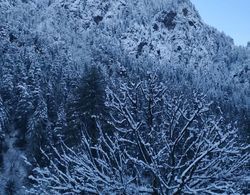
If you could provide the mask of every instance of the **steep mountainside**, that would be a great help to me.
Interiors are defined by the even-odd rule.
[[[129,190],[128,194],[162,192],[158,194],[205,193],[223,193],[249,192],[248,173],[249,148],[242,143],[249,141],[250,117],[250,46],[235,46],[232,38],[204,23],[201,17],[190,0],[0,0],[0,179],[0,194],[14,194],[14,192],[37,194],[46,194],[67,193],[78,194],[87,192],[99,194],[113,190],[122,194]],[[214,105],[205,102],[215,101]],[[201,183],[197,178],[203,178]]]
[[[28,44],[36,53],[45,50],[50,55],[60,48],[59,54],[64,55],[75,63],[79,64],[85,61],[103,61],[107,64],[112,65],[122,64],[122,57],[142,61],[150,61],[168,72],[169,77],[179,77],[180,82],[187,82],[191,85],[206,90],[210,94],[215,95],[222,99],[227,96],[244,107],[249,103],[249,49],[234,46],[233,40],[229,37],[204,23],[195,8],[189,0],[167,1],[160,0],[154,1],[147,0],[133,1],[115,1],[111,0],[99,1],[95,0],[75,1],[45,0],[41,1],[14,1],[2,3],[2,14],[6,14],[2,17],[2,32],[7,30],[5,36],[9,41],[22,47]]]

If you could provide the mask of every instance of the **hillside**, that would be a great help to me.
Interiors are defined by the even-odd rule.
[[[236,46],[232,38],[205,23],[190,0],[7,0],[1,0],[0,6],[0,157],[1,177],[5,177],[0,184],[0,193],[7,193],[6,189],[10,191],[31,194],[51,193],[94,194],[109,192],[134,194],[199,193],[238,193],[247,190],[247,175],[249,168],[249,147],[243,145],[249,142],[250,96],[250,46]],[[206,177],[205,182],[197,182],[196,178]],[[15,177],[13,170],[20,170],[19,177]],[[208,166],[208,172],[202,169],[203,164]],[[174,154],[168,153],[167,146],[171,149]],[[84,180],[87,185],[82,186],[80,180]],[[223,167],[234,167],[224,171]],[[206,164],[212,159],[214,164]],[[212,171],[218,175],[211,175]],[[71,168],[70,162],[74,162]]]

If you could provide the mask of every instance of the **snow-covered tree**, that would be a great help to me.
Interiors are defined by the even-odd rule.
[[[108,104],[114,110],[113,123],[117,131],[124,141],[128,140],[132,141],[138,149],[139,153],[130,150],[131,146],[125,144],[125,152],[128,158],[142,170],[149,172],[154,181],[150,181],[152,185],[158,193],[165,194],[196,193],[236,193],[240,188],[240,182],[244,183],[244,177],[241,171],[249,160],[250,157],[247,151],[248,147],[242,147],[237,142],[237,130],[229,125],[224,124],[221,117],[209,112],[210,104],[207,104],[204,97],[197,95],[187,100],[183,98],[160,94],[156,91],[150,100],[150,90],[142,89],[146,95],[143,101],[149,104],[153,100],[152,106],[156,106],[161,100],[165,102],[156,111],[152,116],[154,120],[164,117],[164,120],[154,125],[150,132],[145,131],[145,124],[147,124],[147,120],[137,117],[134,111],[133,100],[128,92],[129,88],[124,89],[122,87],[120,95],[109,91],[110,100]],[[143,114],[146,118],[147,112],[143,111],[142,107],[136,107],[138,113]],[[144,181],[145,177],[139,177]],[[154,136],[151,139],[152,131]],[[138,89],[138,85],[133,85]]]
[[[57,145],[61,143],[59,142],[63,139],[65,139],[64,136],[64,130],[66,127],[67,122],[66,121],[66,115],[65,110],[63,106],[60,106],[57,114],[57,120],[52,131],[52,141],[51,139],[52,144],[56,146]]]
[[[15,115],[16,121],[16,125],[17,127],[21,132],[20,136],[24,139],[27,131],[28,125],[28,121],[31,114],[34,108],[33,109],[33,104],[31,95],[27,85],[25,84],[27,83],[19,83],[17,86],[16,92],[18,97],[17,98],[18,104],[17,102],[16,109],[16,117]]]
[[[2,160],[3,144],[5,136],[5,131],[6,131],[5,129],[7,125],[8,119],[7,111],[3,103],[1,96],[0,97],[0,168],[2,165]]]
[[[3,103],[1,96],[0,97],[0,131],[1,137],[0,135],[1,139],[4,137],[2,137],[4,133],[4,127],[6,127],[8,119],[7,112],[7,111]]]
[[[105,105],[105,86],[103,74],[101,71],[101,69],[95,66],[92,66],[87,69],[86,73],[81,82],[78,90],[79,96],[79,107],[80,111],[82,114],[82,119],[87,127],[86,127],[89,135],[92,139],[95,143],[98,137],[98,130],[96,124],[96,120],[102,120],[105,115],[106,111],[107,111]]]
[[[167,93],[166,89],[157,83],[155,77],[151,75],[149,80],[130,85],[122,84],[119,92],[114,92],[110,89],[107,90],[108,98],[106,105],[111,109],[111,122],[116,132],[110,136],[102,130],[97,144],[92,147],[88,137],[84,136],[80,151],[74,151],[64,145],[62,148],[63,152],[59,152],[53,148],[57,155],[54,159],[47,156],[50,161],[50,167],[33,169],[35,173],[31,178],[36,182],[30,192],[37,193],[82,193],[86,192],[99,193],[112,192],[116,193],[125,192],[129,194],[144,192],[163,194],[176,194],[185,193],[189,194],[200,193],[242,193],[241,188],[244,183],[246,174],[245,170],[250,157],[248,151],[249,147],[237,144],[237,131],[230,125],[225,124],[220,116],[209,111],[211,103],[207,103],[203,95],[194,94],[187,98],[171,95]],[[93,156],[91,149],[97,150],[97,155]],[[136,102],[135,95],[141,94]],[[138,91],[134,95],[131,91]],[[136,191],[128,191],[132,188]]]
[[[79,150],[75,151],[68,147],[63,143],[62,141],[60,151],[53,146],[52,151],[56,155],[52,158],[43,153],[50,163],[50,167],[42,168],[37,167],[33,170],[33,174],[29,176],[29,179],[33,180],[34,184],[31,188],[26,190],[32,194],[42,193],[49,194],[60,194],[64,193],[73,194],[85,194],[83,193],[91,194],[128,193],[141,193],[146,190],[142,188],[141,190],[137,187],[135,173],[131,173],[127,165],[127,160],[120,147],[118,137],[114,136],[113,139],[106,134],[104,134],[99,125],[100,135],[98,141],[95,146],[91,146],[92,142],[88,136],[82,136],[81,146]],[[97,155],[93,156],[92,150],[95,150]]]
[[[76,91],[76,96],[70,104],[70,108],[68,111],[69,120],[69,124],[68,128],[65,133],[65,138],[69,140],[68,143],[71,142],[75,145],[80,141],[81,134],[81,130],[85,125],[88,133],[94,144],[97,140],[98,136],[98,130],[96,124],[96,120],[101,120],[103,121],[107,111],[104,103],[105,101],[105,87],[104,78],[102,74],[101,69],[95,66],[90,66],[86,71],[83,77],[80,82],[78,87]]]
[[[181,174],[195,157],[194,153],[201,140],[205,139],[198,156],[211,147],[209,133],[213,123],[219,122],[220,116],[213,114],[222,112],[223,119],[214,132],[226,135],[229,145],[233,142],[239,144],[249,141],[250,53],[249,47],[239,47],[234,45],[232,38],[205,24],[190,0],[76,0],[2,0],[0,4],[0,95],[2,99],[0,109],[0,127],[5,134],[6,153],[12,152],[18,155],[40,158],[42,149],[53,162],[57,156],[47,146],[51,144],[54,150],[62,151],[59,147],[62,139],[68,147],[78,154],[77,149],[81,142],[81,137],[85,136],[91,150],[96,152],[94,157],[106,162],[103,158],[98,157],[96,147],[101,144],[99,139],[106,140],[116,144],[111,147],[100,145],[106,153],[108,148],[119,148],[119,154],[123,155],[125,168],[122,169],[124,184],[131,175],[130,169],[134,178],[127,187],[121,187],[122,191],[132,187],[139,188],[143,186],[155,193],[164,192],[175,193],[172,189],[167,189],[163,182],[167,183],[167,187],[172,186],[186,193],[203,186],[202,181],[196,185],[192,183],[197,176],[195,172],[190,180],[182,179]],[[219,163],[219,155],[225,159],[225,168],[236,165],[232,155],[224,156],[215,148],[210,154],[204,157],[201,162],[213,159]],[[194,90],[206,92],[208,99],[217,102],[209,107],[201,98],[198,102],[190,92]],[[195,118],[176,145],[173,144],[183,128],[196,112]],[[175,152],[162,151],[165,161],[154,154],[162,149],[163,145],[168,147]],[[242,137],[234,140],[231,132],[237,126]],[[108,102],[104,105],[105,87],[108,86]],[[159,174],[151,171],[153,164],[159,165]],[[98,180],[98,190],[103,191],[102,182]],[[196,113],[199,103],[203,103],[203,109]],[[7,178],[9,189],[12,185],[12,178]],[[178,168],[177,159],[184,159]],[[218,185],[213,177],[209,183]],[[186,148],[188,157],[182,157]],[[66,154],[74,155],[64,148]],[[158,68],[158,73],[149,73]],[[108,162],[108,167],[117,166]],[[88,65],[90,69],[84,69],[84,64]],[[6,120],[6,111],[8,111],[8,124]],[[208,106],[210,111],[202,112]],[[122,105],[118,111],[118,101]],[[114,174],[111,178],[120,179]],[[216,174],[220,172],[208,169]],[[96,165],[97,170],[102,166]],[[244,150],[240,156],[244,157]],[[208,180],[203,179],[205,184]],[[172,177],[168,176],[172,172]]]

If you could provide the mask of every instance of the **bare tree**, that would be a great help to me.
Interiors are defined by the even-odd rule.
[[[135,176],[132,175],[127,165],[127,159],[119,144],[117,134],[111,137],[102,133],[101,128],[100,130],[100,136],[97,144],[93,146],[90,138],[83,135],[80,150],[76,151],[73,150],[67,146],[62,142],[62,147],[59,149],[52,147],[52,151],[56,154],[51,159],[44,151],[43,153],[50,162],[50,166],[47,168],[35,168],[32,175],[28,177],[35,182],[31,189],[27,190],[31,194],[43,193],[48,194],[105,194],[114,193],[125,194],[135,192],[133,193],[138,193],[138,187],[136,187]],[[97,156],[93,156],[93,150],[96,150]],[[98,125],[99,129],[100,125]]]
[[[247,172],[246,168],[249,158],[248,147],[237,144],[237,130],[230,125],[224,124],[223,119],[209,110],[211,103],[206,103],[204,95],[194,94],[187,98],[170,94],[164,84],[158,82],[156,75],[150,74],[147,80],[136,83],[124,83],[119,86],[120,90],[115,93],[108,87],[107,92],[107,100],[106,104],[111,110],[111,119],[109,123],[115,128],[112,135],[103,133],[100,123],[96,123],[101,133],[96,146],[90,146],[89,138],[83,135],[81,150],[74,151],[63,144],[60,150],[53,148],[57,158],[51,158],[45,154],[50,161],[50,168],[38,168],[34,169],[35,174],[29,178],[36,182],[30,192],[36,193],[40,192],[57,194],[64,193],[84,193],[103,194],[107,193],[122,194],[133,194],[137,193],[154,194],[199,194],[239,193]],[[97,150],[97,157],[93,157],[91,150]]]
[[[223,118],[214,114],[209,110],[211,103],[207,103],[203,95],[194,94],[191,98],[186,99],[180,96],[169,95],[163,85],[155,83],[158,80],[151,76],[148,80],[131,85],[123,84],[119,93],[113,93],[112,90],[108,90],[109,103],[108,104],[113,110],[113,124],[121,139],[133,141],[138,153],[131,149],[131,146],[126,144],[125,151],[127,158],[133,162],[139,170],[150,173],[151,179],[150,184],[156,193],[164,194],[197,193],[236,193],[244,179],[241,170],[249,160],[249,153],[247,153],[247,147],[240,147],[237,141],[237,130],[223,122]],[[140,94],[141,105],[135,97]],[[140,179],[145,181],[145,177],[141,174]],[[139,118],[138,113],[141,115]]]

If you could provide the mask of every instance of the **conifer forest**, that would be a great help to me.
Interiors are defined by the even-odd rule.
[[[0,195],[132,195],[231,194],[250,194],[250,43],[246,46],[236,46],[232,38],[205,23],[197,10],[190,0],[0,0]]]

